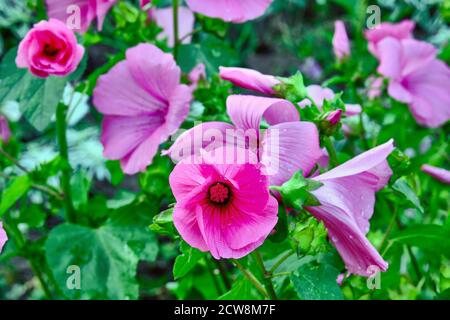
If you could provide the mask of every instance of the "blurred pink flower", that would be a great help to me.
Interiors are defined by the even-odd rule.
[[[440,168],[425,164],[421,168],[422,171],[427,174],[446,184],[450,184],[450,171],[446,170],[447,169]]]
[[[104,147],[104,157],[113,160],[120,160],[123,171],[128,174],[134,174],[144,170],[150,164],[158,149],[159,144],[163,143],[177,130],[188,115],[192,96],[191,90],[188,86],[180,84],[181,72],[172,55],[163,52],[152,44],[141,44],[126,51],[126,61],[120,62],[107,73],[99,78],[94,93],[94,104],[99,112],[104,115],[101,140]]]
[[[417,122],[422,125],[428,127],[438,127],[446,123],[450,118],[450,92],[449,88],[450,78],[450,70],[448,66],[436,58],[437,50],[431,45],[425,42],[409,39],[399,41],[394,38],[388,37],[378,43],[377,47],[380,64],[378,68],[379,73],[389,79],[388,92],[390,96],[399,101],[408,104],[411,111]]]
[[[84,50],[83,46],[79,45],[73,31],[67,28],[65,24],[58,20],[54,19],[47,21],[42,21],[34,25],[34,26],[20,43],[16,59],[16,63],[19,68],[28,68],[35,76],[44,78],[50,75],[65,76],[76,69],[84,54]]]
[[[175,42],[173,24],[173,11],[171,7],[160,9],[151,9],[151,18],[164,30],[159,34],[159,38],[167,38],[169,46],[173,47]],[[185,7],[178,7],[178,21],[179,39],[183,39],[182,43],[186,44],[190,43],[192,37],[187,35],[191,34],[194,28],[195,19],[194,15],[192,11]]]
[[[118,0],[46,0],[47,8],[47,13],[50,18],[54,18],[59,20],[71,27],[75,31],[82,33],[86,32],[93,20],[97,17],[97,29],[101,30],[105,16],[111,8]],[[77,7],[81,15],[80,18],[80,26],[74,26],[74,15],[77,11],[69,9]]]
[[[255,19],[263,15],[273,0],[186,0],[187,3],[191,10],[197,13],[213,18],[218,18],[227,22],[240,23]]]
[[[227,111],[234,125],[222,122],[206,122],[187,131],[180,136],[169,150],[163,153],[169,155],[175,162],[195,154],[199,154],[203,148],[209,150],[226,145],[229,141],[228,137],[234,134],[243,135],[249,131],[255,135],[255,144],[240,146],[257,155],[260,163],[266,168],[266,172],[270,177],[270,185],[280,185],[290,179],[293,174],[301,169],[305,175],[309,173],[317,161],[322,155],[319,142],[318,130],[313,123],[300,121],[298,113],[294,105],[288,101],[281,99],[239,95],[231,95],[227,101]],[[263,117],[270,126],[264,133],[260,133],[260,127]],[[212,140],[211,134],[220,141]],[[231,143],[236,143],[233,138]]]
[[[345,28],[345,24],[341,21],[339,20],[335,22],[335,31],[332,42],[335,55],[339,61],[346,57],[350,56],[350,42]]]
[[[269,186],[267,177],[263,175],[258,165],[247,163],[243,164],[223,163],[223,157],[214,157],[222,153],[228,154],[236,152],[234,148],[225,148],[208,155],[208,160],[200,165],[185,160],[178,163],[172,172],[169,179],[172,190],[177,202],[173,215],[174,224],[183,239],[192,246],[202,251],[209,251],[215,259],[228,258],[238,259],[246,255],[261,245],[277,223],[278,207],[278,202],[269,192]]]
[[[321,202],[320,206],[309,207],[305,208],[318,219],[324,223],[328,230],[329,236],[345,263],[348,271],[355,274],[366,276],[374,274],[372,268],[376,267],[381,271],[386,271],[388,265],[379,254],[365,236],[370,228],[369,221],[373,214],[375,199],[375,193],[384,187],[392,174],[386,159],[394,149],[393,140],[368,151],[325,173],[312,179],[320,182],[324,185],[311,193]]]
[[[400,40],[408,39],[413,37],[413,31],[415,27],[415,22],[408,20],[404,20],[399,23],[382,23],[374,28],[366,31],[365,36],[369,43],[369,50],[374,56],[378,57],[378,43],[387,37],[391,37]]]
[[[225,80],[230,82],[239,87],[269,95],[273,95],[277,92],[273,89],[277,85],[281,82],[273,76],[269,75],[265,75],[255,70],[245,68],[227,67],[220,67],[220,77]]]
[[[188,77],[192,84],[196,86],[200,80],[201,79],[205,79],[206,77],[206,69],[204,64],[202,63],[200,63],[192,69],[188,75]]]
[[[3,228],[2,222],[0,220],[0,253],[1,253],[4,246],[8,239],[7,235],[4,229]]]
[[[8,143],[11,136],[11,131],[7,120],[4,116],[0,115],[0,142],[7,143]]]
[[[372,100],[380,96],[381,96],[382,92],[383,83],[383,79],[382,77],[378,77],[372,76],[368,79],[369,83],[369,87],[368,94],[367,94],[369,99]]]

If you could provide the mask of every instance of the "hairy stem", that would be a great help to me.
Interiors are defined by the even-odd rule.
[[[269,298],[269,296],[265,288],[264,287],[254,275],[241,264],[236,260],[231,260],[231,261],[243,274],[253,285],[263,296],[265,298]]]
[[[279,267],[279,266],[291,256],[295,253],[294,252],[293,250],[290,250],[280,258],[273,266],[270,270],[269,273],[273,274]]]
[[[325,146],[329,156],[331,169],[332,168],[333,168],[339,165],[339,164],[336,151],[334,146],[332,142],[330,137],[325,137],[323,138],[324,144]]]
[[[269,273],[266,269],[264,265],[263,259],[258,251],[254,251],[253,254],[258,266],[260,269],[263,275],[264,281],[265,286],[271,300],[278,300],[273,284],[271,279],[272,277],[271,273]]]

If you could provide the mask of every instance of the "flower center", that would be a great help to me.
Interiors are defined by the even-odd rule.
[[[59,49],[54,47],[49,44],[45,44],[43,51],[46,56],[50,57],[54,57],[58,54],[59,50]]]
[[[222,183],[218,182],[210,187],[208,192],[210,201],[217,204],[224,204],[228,202],[231,197],[231,192],[230,188],[226,185]]]

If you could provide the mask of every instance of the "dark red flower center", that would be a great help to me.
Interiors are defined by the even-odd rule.
[[[48,57],[54,57],[59,53],[59,49],[49,44],[45,44],[44,48],[43,49],[44,55]]]
[[[226,184],[218,182],[210,187],[209,190],[208,194],[209,198],[210,201],[216,204],[225,204],[230,200],[231,196],[231,190]]]

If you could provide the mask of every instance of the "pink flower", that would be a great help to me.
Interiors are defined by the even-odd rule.
[[[104,115],[101,140],[104,147],[104,157],[113,160],[120,160],[124,173],[133,174],[145,170],[152,160],[158,149],[159,144],[164,142],[178,129],[189,113],[189,106],[192,94],[188,86],[180,84],[181,71],[170,54],[166,54],[152,44],[141,44],[126,51],[126,60],[119,63],[105,75],[101,76],[94,91],[94,103],[98,111]]]
[[[344,58],[348,56],[350,56],[350,43],[345,27],[344,23],[339,20],[335,22],[335,31],[332,42],[335,55],[336,56],[338,60],[342,60]]]
[[[446,170],[447,169],[440,168],[425,164],[421,168],[422,171],[427,174],[446,184],[450,184],[450,171]]]
[[[326,118],[326,119],[329,123],[329,124],[333,126],[339,123],[341,119],[342,115],[342,110],[338,109],[339,110],[332,111]]]
[[[309,96],[321,111],[325,100],[331,100],[335,98],[335,93],[331,89],[327,88],[323,88],[318,85],[311,85],[306,88],[308,96]],[[358,104],[346,104],[346,111],[345,115],[348,117],[360,114],[362,110],[361,106]],[[304,108],[311,105],[311,101],[308,99],[306,99],[297,104],[302,108]]]
[[[48,17],[57,19],[67,24],[69,28],[82,33],[86,32],[93,20],[97,17],[97,29],[101,30],[105,16],[111,8],[118,0],[46,0]],[[79,20],[77,16],[78,12],[80,15]]]
[[[164,30],[160,33],[159,38],[167,38],[169,46],[173,47],[175,42],[174,36],[173,23],[173,11],[171,7],[161,9],[152,9],[150,15],[155,22]],[[185,7],[178,7],[178,17],[179,39],[183,39],[182,43],[187,44],[191,42],[191,36],[187,36],[193,31],[194,27],[195,20],[194,15],[192,11]]]
[[[376,77],[372,76],[368,79],[369,83],[368,97],[371,101],[372,100],[380,96],[381,96],[382,92],[383,82],[383,78],[381,77]]]
[[[201,164],[193,164],[186,159],[177,164],[169,179],[172,190],[177,202],[173,215],[174,224],[183,239],[192,246],[202,251],[210,251],[214,259],[231,258],[238,259],[246,255],[261,245],[277,223],[278,201],[269,193],[267,177],[262,173],[258,165],[246,163],[242,164],[222,163],[223,158],[210,155],[208,161]],[[218,155],[224,152],[228,154],[236,152],[234,148],[217,150],[214,155]]]
[[[192,69],[188,75],[188,77],[192,84],[196,87],[200,79],[205,79],[206,77],[206,69],[204,64],[202,63],[200,63]]]
[[[373,29],[365,31],[366,38],[369,42],[369,50],[374,56],[378,57],[378,43],[387,37],[391,37],[400,40],[409,39],[413,37],[413,31],[415,27],[415,22],[408,20],[403,21],[395,24],[389,23],[382,23]]]
[[[7,143],[8,143],[11,136],[11,131],[7,120],[4,116],[0,115],[0,142]]]
[[[255,19],[263,15],[273,0],[186,0],[187,3],[191,10],[200,14],[213,18],[218,18],[227,22],[240,23]]]
[[[365,236],[369,230],[369,220],[373,214],[375,199],[375,193],[386,185],[392,173],[386,160],[387,156],[394,150],[393,140],[368,151],[325,173],[312,179],[321,182],[323,186],[312,192],[322,205],[318,206],[305,208],[318,219],[324,223],[328,230],[331,241],[337,249],[344,261],[349,272],[361,275],[368,276],[373,274],[373,268],[377,268],[381,271],[385,271],[388,265],[370,243]]]
[[[34,26],[20,43],[16,59],[16,63],[19,68],[28,68],[35,76],[44,78],[50,75],[65,76],[71,73],[76,69],[84,54],[84,50],[83,46],[79,45],[73,32],[67,28],[65,24],[55,19],[51,19],[48,21],[42,21],[34,25]]]
[[[280,185],[291,178],[293,174],[301,169],[305,175],[309,173],[322,154],[319,143],[318,131],[315,125],[309,122],[301,122],[297,111],[294,105],[288,101],[281,99],[239,95],[231,95],[227,101],[227,111],[234,125],[221,122],[206,122],[187,131],[180,136],[169,150],[164,153],[169,155],[175,161],[200,153],[202,149],[211,150],[228,145],[236,144],[257,155],[265,173],[269,175],[270,185]],[[260,127],[263,117],[270,126],[264,133],[260,133]]]
[[[390,96],[399,101],[408,104],[411,111],[417,122],[421,125],[434,128],[445,124],[450,118],[450,93],[448,84],[450,83],[450,70],[447,65],[436,58],[437,50],[431,45],[425,42],[409,39],[400,41],[389,36],[377,44],[380,64],[378,68],[378,72],[389,79],[388,92]]]
[[[269,75],[265,75],[255,70],[245,68],[227,67],[220,67],[220,77],[225,80],[230,82],[239,87],[269,95],[273,95],[277,93],[273,88],[281,82],[273,76]]]
[[[0,253],[1,253],[4,246],[8,239],[7,235],[4,229],[3,228],[2,222],[0,220]]]

